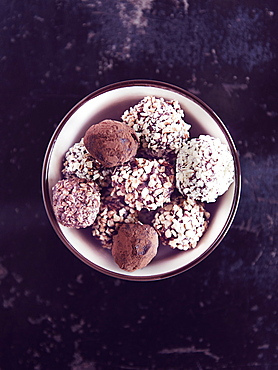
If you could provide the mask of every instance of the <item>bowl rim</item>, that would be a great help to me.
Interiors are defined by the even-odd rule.
[[[211,254],[221,242],[227,233],[233,221],[239,204],[241,189],[241,172],[239,156],[231,135],[222,121],[214,111],[205,103],[199,98],[192,93],[178,86],[168,83],[155,80],[139,79],[132,79],[130,80],[125,80],[107,85],[96,90],[90,93],[74,105],[62,119],[56,128],[48,144],[45,154],[43,162],[41,178],[42,196],[45,209],[50,222],[55,232],[66,247],[77,257],[83,262],[95,270],[111,277],[132,281],[151,281],[160,280],[178,275],[190,269],[198,264]],[[204,109],[215,121],[223,133],[229,145],[234,160],[235,174],[235,187],[232,204],[225,224],[215,240],[198,258],[186,265],[176,269],[160,274],[136,276],[123,274],[111,271],[95,264],[84,256],[78,251],[74,247],[66,238],[59,227],[58,223],[54,214],[48,183],[49,164],[51,156],[56,140],[69,118],[82,106],[90,100],[100,95],[109,91],[121,88],[137,86],[155,87],[170,90],[192,100]]]

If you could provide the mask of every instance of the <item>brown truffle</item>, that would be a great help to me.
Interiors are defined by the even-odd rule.
[[[108,189],[101,197],[100,209],[96,220],[92,226],[92,235],[98,239],[101,243],[102,247],[110,249],[112,248],[113,241],[113,237],[117,232],[120,226],[124,223],[134,223],[138,222],[138,214],[139,212],[135,209],[130,207],[124,202],[123,197],[115,197],[111,196],[111,190]]]
[[[152,226],[138,223],[128,224],[124,224],[119,228],[118,233],[113,237],[112,254],[115,261],[121,269],[131,272],[144,267],[147,266],[156,255],[159,243],[158,234]]]
[[[144,208],[148,209],[149,211],[154,210],[166,203],[170,202],[170,197],[174,190],[174,169],[172,165],[163,159],[156,159],[150,160],[143,158],[135,158],[132,161],[117,168],[111,177],[112,191],[112,195],[117,196],[123,196],[126,204],[138,210],[139,211]]]
[[[70,178],[59,180],[53,188],[53,205],[54,213],[58,222],[67,227],[72,228],[85,228],[93,224],[99,211],[100,203],[100,196],[99,187],[92,181],[88,181],[75,177],[70,177]]]
[[[138,147],[138,139],[134,129],[124,123],[107,119],[91,126],[86,132],[84,138],[84,144],[89,153],[105,167],[112,167],[123,164],[136,155]]]

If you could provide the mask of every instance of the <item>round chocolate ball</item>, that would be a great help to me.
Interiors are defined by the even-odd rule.
[[[112,254],[115,261],[121,269],[131,272],[144,267],[147,266],[156,255],[159,243],[158,235],[155,229],[151,226],[138,223],[125,223],[119,228],[118,233],[113,237]]]
[[[86,132],[84,138],[84,144],[89,153],[105,167],[112,167],[120,165],[128,161],[136,155],[138,147],[138,139],[134,129],[124,123],[113,120],[107,119],[91,126]]]
[[[58,222],[64,226],[71,228],[85,228],[93,224],[99,211],[100,203],[100,195],[99,188],[93,181],[89,181],[75,177],[70,177],[70,178],[59,180],[53,188],[53,205],[54,213]]]

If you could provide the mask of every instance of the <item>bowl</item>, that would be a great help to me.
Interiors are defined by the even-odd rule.
[[[91,93],[73,107],[62,120],[57,127],[49,143],[44,159],[42,173],[42,191],[45,208],[50,221],[57,235],[69,250],[82,261],[96,270],[113,277],[123,279],[137,281],[150,281],[164,279],[181,273],[191,268],[206,258],[220,243],[230,228],[236,212],[240,196],[241,183],[239,158],[231,136],[224,124],[211,108],[191,93],[179,87],[167,83],[147,80],[130,80],[109,85]],[[209,226],[196,248],[186,251],[174,250],[169,247],[163,246],[159,247],[158,254],[147,267],[130,273],[119,268],[113,258],[110,250],[101,247],[98,241],[92,237],[90,228],[86,229],[73,229],[64,227],[57,222],[52,207],[52,188],[61,177],[62,164],[66,152],[72,145],[80,140],[91,125],[107,118],[121,120],[121,116],[125,110],[134,105],[144,97],[150,95],[170,100],[177,100],[180,104],[185,113],[185,121],[191,124],[190,137],[196,137],[202,134],[207,134],[218,138],[229,146],[234,160],[235,180],[226,193],[217,199],[215,203],[208,204],[206,208],[211,214]]]

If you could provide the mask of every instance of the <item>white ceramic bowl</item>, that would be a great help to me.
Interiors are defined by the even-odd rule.
[[[240,195],[240,166],[238,156],[233,142],[230,135],[219,117],[204,103],[194,95],[178,87],[166,83],[146,80],[132,80],[116,83],[100,89],[92,93],[79,102],[63,119],[53,134],[46,152],[42,172],[42,188],[45,207],[51,223],[57,234],[66,246],[79,258],[94,269],[114,277],[130,280],[145,281],[156,280],[172,276],[187,270],[201,261],[212,252],[221,241],[230,227],[236,212]],[[196,137],[203,133],[219,138],[223,143],[227,143],[234,158],[235,174],[235,180],[226,193],[213,204],[209,204],[207,208],[211,214],[210,223],[206,232],[199,242],[196,248],[188,251],[178,251],[164,246],[160,247],[157,255],[148,266],[140,270],[130,273],[120,269],[114,261],[110,250],[104,249],[91,235],[90,229],[70,229],[58,224],[54,215],[52,205],[52,188],[61,177],[61,171],[64,155],[70,147],[84,136],[86,130],[93,124],[107,118],[120,120],[122,113],[148,95],[169,99],[178,100],[185,113],[185,120],[192,125],[190,132],[190,137]]]

